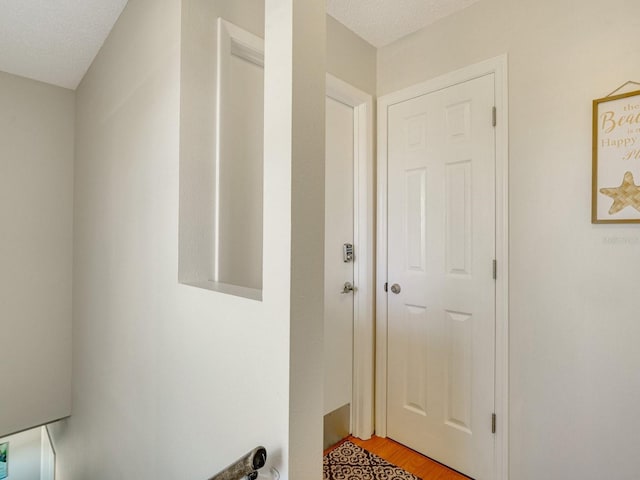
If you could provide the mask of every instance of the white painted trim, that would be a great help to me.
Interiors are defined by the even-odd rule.
[[[495,464],[496,480],[509,480],[508,422],[509,416],[509,370],[508,267],[509,263],[508,248],[509,221],[508,200],[508,61],[506,54],[461,69],[382,97],[378,98],[378,202],[377,245],[376,366],[375,423],[377,436],[385,437],[387,432],[386,416],[387,404],[387,294],[384,290],[388,270],[387,261],[387,173],[388,157],[387,152],[388,110],[391,105],[490,74],[495,74],[495,98],[498,120],[496,131],[496,256],[498,263],[498,273],[496,283],[496,345],[495,412],[497,416],[497,427],[495,447]]]
[[[244,59],[261,67],[264,67],[264,40],[261,38],[219,17],[218,20],[218,35],[224,39],[225,52]],[[219,46],[219,52],[221,51]]]
[[[332,75],[326,74],[327,96],[353,108],[354,112],[354,241],[356,255],[354,265],[354,283],[357,287],[354,297],[353,391],[351,414],[352,418],[352,431],[355,436],[364,439],[370,438],[374,430],[373,418],[374,404],[375,266],[375,179],[373,116],[373,97]],[[216,138],[220,138],[223,96],[228,81],[221,73],[229,70],[227,62],[231,61],[232,54],[264,68],[264,40],[223,19],[218,17],[218,68]],[[239,287],[217,284],[216,290],[234,294]],[[245,289],[236,293],[249,298],[255,298]],[[216,165],[219,165],[220,149],[218,140],[216,154]],[[213,255],[215,264],[218,255]]]
[[[387,290],[388,272],[388,241],[387,206],[388,188],[387,151],[388,109],[390,105],[385,97],[380,97],[378,101],[377,170],[377,258],[376,265],[377,269],[376,296],[376,346],[375,373],[376,377],[375,386],[375,432],[377,436],[386,437],[387,431],[387,368],[388,304]]]
[[[494,59],[496,63],[495,73],[496,107],[498,114],[496,130],[496,252],[498,263],[496,286],[496,398],[497,429],[496,442],[496,480],[509,480],[509,199],[509,143],[508,129],[509,125],[508,92],[508,60],[506,55]]]
[[[375,166],[373,158],[373,97],[327,73],[327,96],[353,108],[354,118],[354,244],[355,251],[354,272],[354,284],[358,288],[354,293],[353,389],[351,416],[353,436],[363,439],[369,439],[374,431],[373,419],[374,399],[374,343],[375,325],[374,321],[375,261],[374,174]]]

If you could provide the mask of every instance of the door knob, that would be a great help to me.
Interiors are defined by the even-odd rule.
[[[347,294],[352,292],[355,291],[355,287],[353,286],[351,282],[345,282],[343,289],[340,293],[343,294]]]
[[[391,287],[391,292],[395,294],[399,294],[401,292],[401,288],[399,284],[393,284]]]

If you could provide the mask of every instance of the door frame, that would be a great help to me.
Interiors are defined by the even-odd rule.
[[[353,329],[353,380],[351,414],[351,429],[354,436],[363,439],[369,439],[374,432],[374,394],[375,278],[375,219],[374,215],[375,197],[375,175],[373,121],[374,114],[373,97],[331,74],[326,74],[326,96],[353,108],[354,116],[354,240],[355,253],[354,270],[354,284],[357,290],[354,294]]]
[[[507,55],[502,55],[463,68],[402,90],[378,97],[378,142],[377,187],[378,191],[377,216],[377,258],[376,319],[376,356],[375,423],[376,436],[387,437],[387,351],[388,305],[386,287],[388,269],[387,244],[388,226],[387,222],[388,172],[388,110],[392,105],[493,73],[495,80],[495,104],[497,116],[497,124],[495,128],[496,181],[496,257],[497,263],[496,296],[495,411],[497,418],[495,445],[495,464],[496,480],[507,480],[509,471],[508,432],[509,383],[508,302],[508,264],[509,258],[508,227],[508,63]]]

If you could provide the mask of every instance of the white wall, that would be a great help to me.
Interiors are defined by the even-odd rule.
[[[637,406],[640,395],[640,360],[637,291],[640,260],[640,226],[595,226],[590,224],[591,178],[591,100],[604,96],[627,80],[640,80],[640,2],[627,0],[564,2],[552,0],[484,0],[451,17],[378,51],[378,89],[384,94],[502,53],[509,53],[510,151],[510,290],[511,480],[531,480],[543,478],[634,479],[640,467],[637,453],[640,422]]]
[[[331,16],[327,16],[327,72],[372,95],[376,94],[376,78],[377,49],[358,36]]]
[[[71,301],[73,162],[74,140],[74,95],[71,91],[0,72],[0,335],[2,367],[2,396],[0,412],[0,435],[5,435],[64,417],[70,413],[71,354]]]
[[[320,134],[305,127],[311,119],[288,115],[305,129],[292,135],[303,142],[289,146],[289,158],[271,154],[265,182],[269,200],[265,206],[265,279],[263,303],[178,284],[178,248],[181,1],[131,0],[77,91],[74,234],[73,416],[53,429],[58,456],[57,473],[62,480],[130,478],[207,478],[255,445],[265,444],[271,459],[287,479],[287,469],[319,471],[321,442],[321,334],[322,276],[321,231],[305,227],[323,225],[322,215],[308,215],[322,208],[322,182],[318,183],[317,171],[323,168],[323,149],[312,143],[313,154],[301,154],[306,141]],[[290,465],[289,446],[302,449],[291,456],[303,460]],[[304,92],[297,79],[296,109]],[[293,190],[287,178],[304,177]],[[307,446],[317,444],[318,457]],[[310,451],[315,461],[305,467]],[[306,413],[317,408],[317,415],[311,418]],[[279,126],[286,124],[287,118],[278,118]],[[299,260],[292,261],[292,249]]]
[[[210,179],[215,178],[215,161],[216,143],[213,134],[216,130],[216,101],[215,97],[217,37],[216,20],[220,17],[264,39],[264,0],[184,0],[182,4],[181,116],[180,169],[180,251],[179,276],[182,283],[212,286],[206,282],[213,278],[214,252],[214,193]],[[327,16],[327,71],[373,95],[376,88],[376,49],[332,18]],[[252,275],[242,275],[244,282],[225,265],[224,258],[239,258],[232,247],[239,242],[226,242],[224,237],[221,243],[231,246],[221,249],[222,265],[219,274],[229,282],[259,288],[261,283],[254,280],[245,281]],[[237,213],[224,208],[220,219],[223,224]],[[236,272],[249,270],[241,261],[234,262]],[[222,197],[230,181],[222,178]],[[256,248],[249,248],[251,255],[243,258],[256,257]]]
[[[206,280],[211,278],[210,266],[214,263],[211,257],[212,231],[211,221],[214,217],[211,179],[215,177],[214,167],[215,141],[211,134],[216,130],[214,86],[216,81],[216,20],[219,16],[259,37],[265,37],[264,0],[217,0],[191,0],[182,2],[182,42],[180,178],[180,255],[179,276],[181,281],[188,284],[207,285]],[[370,91],[375,92],[375,49],[327,16],[327,43],[328,71]],[[306,187],[304,182],[311,182],[315,188],[322,183],[322,176],[313,176],[312,172],[320,166],[314,165],[301,173],[300,194],[303,198],[315,189]],[[306,229],[302,252],[298,256],[301,263],[312,257],[308,252],[323,236],[310,229]],[[303,432],[305,442],[314,442],[312,431],[305,431],[305,422],[291,423],[290,436],[294,439],[296,430]],[[312,396],[320,385],[310,385],[313,381],[311,376],[300,375],[305,394]],[[286,113],[287,107],[286,101],[292,93],[281,93],[274,107]],[[281,200],[290,188],[273,193],[265,204],[265,212],[268,203]],[[276,239],[277,244],[285,244],[290,226],[284,225]],[[295,396],[291,395],[290,411],[300,416],[305,410],[294,406]],[[284,274],[288,269],[286,263],[274,264],[274,273]],[[265,215],[264,228],[279,228]],[[318,153],[305,143],[303,156]],[[238,222],[248,217],[232,212],[231,219]],[[312,336],[315,326],[306,327],[301,335]],[[270,255],[265,254],[265,275],[269,274],[266,263],[274,263]],[[311,470],[321,457],[317,456],[305,467]],[[291,79],[291,74],[283,73],[280,84]],[[322,202],[306,202],[323,211]],[[304,347],[300,355],[311,358],[311,352]],[[222,193],[230,181],[222,176]],[[314,56],[303,60],[318,63],[321,59]],[[265,171],[265,181],[278,176]],[[277,170],[283,180],[291,172]],[[221,250],[222,256],[232,257],[234,252]],[[308,281],[298,281],[305,288],[312,288]],[[324,218],[323,212],[319,217],[310,216],[313,222]],[[265,299],[271,285],[265,281]],[[300,441],[295,445],[301,452],[305,447]],[[267,55],[267,72],[273,63]],[[268,120],[267,128],[273,129],[272,120]],[[254,237],[250,239],[257,243],[263,239]],[[311,311],[311,304],[307,302],[304,306]],[[274,141],[269,134],[264,141]],[[323,447],[318,442],[317,453]],[[315,343],[322,339],[320,332]],[[233,266],[239,272],[240,264]],[[238,86],[237,80],[230,88]],[[320,415],[315,422],[320,425]],[[287,155],[280,155],[283,162]],[[297,94],[304,97],[308,92]],[[226,212],[222,210],[222,221]]]
[[[21,433],[0,439],[0,444],[9,442],[8,461],[8,475],[7,480],[40,480],[41,450],[41,428],[36,428]]]
[[[288,410],[284,392],[288,392],[288,325],[285,314],[280,322],[262,314],[259,303],[177,284],[180,89],[180,0],[131,0],[77,91],[77,134],[75,172],[73,417],[54,429],[59,479],[68,480],[128,478],[206,478],[258,444],[265,444],[277,465],[279,448],[286,442]]]

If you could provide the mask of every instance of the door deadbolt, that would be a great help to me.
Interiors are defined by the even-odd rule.
[[[393,284],[391,287],[391,292],[395,294],[399,294],[401,292],[401,288],[399,284]]]
[[[344,245],[343,243],[343,261],[344,263],[348,263],[354,261],[354,249],[353,244],[349,243],[345,243]]]

